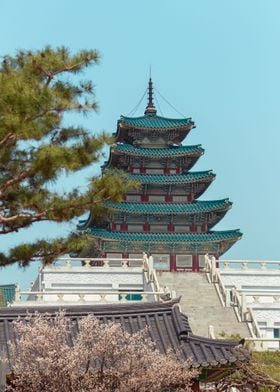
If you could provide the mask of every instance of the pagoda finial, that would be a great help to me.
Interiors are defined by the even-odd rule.
[[[156,115],[157,112],[153,102],[153,85],[151,75],[151,68],[150,70],[150,76],[148,86],[148,103],[145,110],[145,115]]]

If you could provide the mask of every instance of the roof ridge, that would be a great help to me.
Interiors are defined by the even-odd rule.
[[[122,120],[120,119],[138,120],[138,119],[151,118],[151,117],[165,120],[180,121],[188,120],[192,119],[192,117],[188,117],[178,118],[168,117],[156,115],[151,116],[147,115],[143,115],[135,117],[125,116],[126,115],[121,115],[119,120],[118,121]]]

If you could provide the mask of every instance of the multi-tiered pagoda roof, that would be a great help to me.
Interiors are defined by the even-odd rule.
[[[148,103],[143,117],[128,117],[122,116],[118,122],[115,135],[116,143],[111,147],[109,159],[103,166],[103,170],[118,168],[127,172],[128,176],[142,184],[140,189],[128,192],[121,203],[106,202],[105,206],[109,209],[108,217],[101,227],[95,225],[95,219],[91,216],[87,221],[81,222],[80,229],[86,229],[98,241],[100,256],[133,257],[142,252],[152,253],[157,268],[174,270],[187,269],[198,270],[202,267],[205,253],[218,257],[229,249],[242,235],[239,230],[213,231],[212,228],[221,220],[233,204],[227,199],[207,201],[197,200],[205,191],[215,178],[213,171],[196,171],[190,170],[204,153],[204,149],[199,145],[182,145],[181,143],[195,126],[191,118],[176,119],[159,116],[153,103],[153,86],[150,78],[148,92]]]

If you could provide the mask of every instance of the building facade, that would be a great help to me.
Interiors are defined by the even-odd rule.
[[[140,117],[121,117],[117,125],[117,130],[115,134],[116,143],[111,147],[109,160],[103,165],[103,170],[121,169],[141,184],[140,189],[128,192],[121,203],[108,202],[104,204],[111,210],[107,219],[102,225],[96,223],[94,216],[90,216],[88,220],[80,222],[79,229],[88,231],[97,242],[100,257],[137,257],[144,251],[153,255],[155,266],[158,270],[176,271],[181,270],[199,271],[204,265],[204,255],[207,253],[217,258],[229,249],[242,235],[239,230],[213,231],[212,229],[224,216],[232,204],[228,199],[216,200],[198,200],[215,178],[213,171],[190,171],[198,159],[203,155],[204,151],[201,145],[181,145],[195,125],[191,118],[174,119],[158,116],[153,101],[153,86],[150,78],[148,90],[148,102],[144,115]]]

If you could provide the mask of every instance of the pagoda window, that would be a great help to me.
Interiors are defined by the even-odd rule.
[[[122,259],[122,253],[107,253],[106,256],[108,259]]]
[[[127,226],[127,231],[130,232],[143,232],[143,226],[139,224],[140,225],[136,225],[130,224],[128,225]]]
[[[165,196],[159,195],[150,195],[149,197],[149,201],[152,202],[164,202],[165,200]]]
[[[140,174],[140,168],[133,168],[132,172],[136,174]]]
[[[170,269],[170,255],[168,254],[156,254],[152,253],[153,258],[154,262],[154,268],[157,270],[162,270],[169,271]]]
[[[182,226],[176,226],[174,227],[174,231],[180,233],[187,233],[191,231],[190,228],[190,226],[185,226],[186,225]]]
[[[177,169],[169,169],[169,174],[176,174],[177,173]]]
[[[165,189],[162,187],[151,187],[150,192],[148,193],[152,194],[159,195],[157,194],[163,195],[161,194],[166,193]]]
[[[164,168],[165,166],[164,162],[162,161],[155,161],[147,160],[146,158],[145,167],[148,168],[162,168],[160,167]]]
[[[129,259],[129,266],[132,267],[141,267],[143,262],[143,253],[129,253],[128,257]],[[132,259],[141,259],[139,260],[130,260]]]
[[[156,168],[147,168],[146,170],[146,174],[164,174],[164,169]]]
[[[126,201],[131,202],[140,202],[141,200],[141,195],[127,195],[126,197]]]
[[[135,215],[129,215],[129,217],[127,219],[128,223],[134,223],[143,222],[143,216]]]
[[[202,231],[202,226],[201,225],[197,225],[196,228],[196,232],[201,233]]]
[[[191,268],[192,266],[192,255],[176,255],[176,267],[179,268]]]
[[[191,219],[190,221],[188,214],[187,216],[182,215],[178,215],[177,217],[176,215],[176,223],[187,226],[190,226],[192,223]]]
[[[150,225],[150,231],[155,232],[168,232],[168,226],[166,225]]]
[[[173,196],[173,202],[187,202],[187,196],[185,195],[180,195],[176,196]]]

